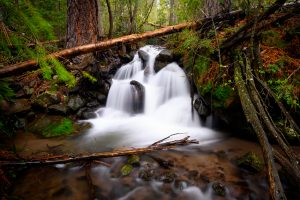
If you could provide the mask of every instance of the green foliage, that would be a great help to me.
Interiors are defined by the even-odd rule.
[[[98,80],[87,72],[85,71],[82,72],[83,77],[88,79],[91,83],[96,83],[97,81]]]
[[[217,86],[217,87],[213,93],[213,97],[217,99],[218,100],[223,101],[227,100],[230,96],[232,92],[231,88],[228,86],[219,86],[221,85]]]
[[[50,51],[57,50],[57,48],[50,46],[40,45],[40,41],[51,40],[57,39],[57,37],[62,37],[62,34],[66,28],[66,1],[57,1],[51,0],[46,3],[41,0],[30,1],[28,0],[19,0],[17,4],[14,1],[0,0],[0,11],[3,11],[1,16],[3,19],[2,28],[0,34],[0,59],[6,62],[4,64],[9,64],[29,59],[33,59],[37,60],[41,69],[44,79],[51,80],[53,75],[57,74],[60,80],[66,83],[69,87],[73,87],[76,83],[74,76],[68,72],[60,62],[54,59],[46,60],[45,57]],[[28,46],[28,44],[32,44],[36,44],[34,48]]]
[[[207,71],[209,67],[210,63],[210,58],[204,56],[200,56],[196,59],[194,67],[196,71],[198,74],[199,75],[200,75]]]
[[[46,127],[45,128],[42,132],[42,135],[47,138],[60,136],[69,135],[73,132],[73,124],[71,120],[67,118],[64,118],[62,121],[51,124]]]
[[[283,101],[292,108],[297,109],[295,108],[300,108],[299,99],[299,97],[293,94],[293,91],[295,87],[293,84],[289,83],[290,82],[286,79],[281,79],[273,80],[275,79],[271,79],[267,81],[270,86],[274,91],[278,100],[285,100]]]
[[[15,91],[14,93],[13,89],[10,88],[9,83],[7,80],[2,80],[4,79],[0,80],[0,102],[5,99],[6,100],[12,100],[12,99],[15,95]]]
[[[267,30],[269,31],[264,31],[262,34],[262,40],[263,44],[274,47],[283,48],[285,48],[287,44],[282,40],[279,32],[272,30]]]

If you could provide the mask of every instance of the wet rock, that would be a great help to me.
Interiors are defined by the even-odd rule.
[[[101,105],[104,105],[106,102],[106,96],[103,94],[99,93],[97,96],[97,99]]]
[[[81,118],[86,119],[92,119],[97,117],[96,113],[92,112],[88,112],[90,111],[86,112],[83,112],[81,116]]]
[[[175,180],[176,176],[176,174],[174,172],[170,171],[166,171],[164,172],[163,172],[159,175],[161,176],[156,177],[156,179],[165,183],[171,183]]]
[[[140,176],[138,177],[145,181],[149,181],[153,179],[154,173],[154,171],[152,170],[143,170],[141,171],[140,171],[138,176]]]
[[[170,63],[173,62],[173,56],[171,52],[171,51],[165,49],[161,51],[157,56],[155,60],[154,69],[155,72],[157,72],[163,68]]]
[[[133,100],[133,111],[136,113],[142,113],[144,111],[145,95],[145,89],[143,85],[137,81],[134,80],[129,83],[134,87]]]
[[[260,172],[263,168],[263,164],[260,158],[253,152],[248,152],[236,161],[237,165],[242,168],[252,172]]]
[[[143,65],[143,70],[145,68],[147,63],[149,59],[149,54],[146,52],[142,50],[140,50],[139,49],[138,54],[142,61]]]
[[[63,187],[58,190],[54,192],[52,196],[55,198],[62,197],[70,197],[73,193],[70,187],[68,186],[64,186],[66,187]]]
[[[210,115],[211,112],[209,106],[202,97],[199,97],[195,99],[193,105],[196,110],[200,116],[207,117],[209,115]]]
[[[26,120],[22,118],[17,118],[15,122],[14,123],[14,127],[18,129],[23,128],[25,128],[26,124]]]
[[[30,111],[31,109],[31,103],[29,99],[16,99],[15,102],[2,101],[0,107],[1,110],[4,111],[4,114],[8,114],[8,115],[20,113],[25,113]]]
[[[188,184],[186,181],[180,180],[175,180],[174,184],[175,188],[179,190],[183,190],[183,189],[187,188]]]
[[[216,182],[212,184],[212,188],[214,192],[214,194],[220,196],[224,197],[226,193],[226,189],[224,185],[218,182]]]
[[[48,111],[51,113],[55,114],[59,114],[66,115],[67,114],[69,109],[68,108],[66,104],[62,103],[58,104],[56,104],[49,106]]]
[[[79,95],[74,96],[70,97],[70,99],[67,106],[71,109],[71,110],[76,111],[83,107],[85,104],[85,100]]]
[[[100,104],[97,100],[93,100],[95,101],[91,101],[86,104],[87,107],[92,108],[98,107]]]
[[[72,121],[62,116],[58,115],[41,115],[35,117],[37,118],[30,123],[29,123],[28,127],[26,127],[28,131],[41,135],[44,137],[53,137],[63,135],[67,135],[74,130],[73,129]]]
[[[60,99],[58,95],[56,93],[47,91],[39,95],[35,98],[32,101],[34,105],[44,108],[48,108],[50,106],[54,104],[56,104],[60,103]]]

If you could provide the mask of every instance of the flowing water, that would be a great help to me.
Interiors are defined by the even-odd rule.
[[[133,199],[188,199],[192,200],[233,199],[268,199],[266,181],[265,176],[261,173],[254,176],[238,168],[231,160],[251,149],[259,152],[257,145],[237,140],[225,139],[220,133],[202,125],[196,111],[192,112],[189,83],[185,73],[174,61],[156,73],[154,69],[155,58],[163,48],[160,47],[147,46],[140,48],[150,56],[145,64],[137,53],[133,61],[121,67],[114,76],[107,100],[106,106],[96,111],[98,118],[83,121],[93,125],[82,137],[70,140],[39,139],[27,133],[28,140],[23,138],[16,139],[16,144],[26,141],[26,145],[30,147],[39,147],[41,150],[59,152],[89,152],[108,150],[114,148],[147,146],[174,133],[182,133],[170,138],[172,140],[189,136],[193,139],[197,139],[201,144],[172,151],[157,152],[141,156],[140,164],[134,168],[130,176],[122,176],[121,169],[126,162],[126,158],[119,158],[103,159],[105,165],[96,163],[89,165],[79,163],[27,169],[19,176],[12,190],[12,195],[24,199],[118,199],[122,200]],[[161,166],[159,159],[171,165],[169,166]],[[222,194],[216,194],[216,188],[220,190]],[[35,152],[31,148],[28,152]]]
[[[149,55],[148,61],[143,65],[142,59],[136,54],[132,62],[122,66],[117,72],[112,81],[111,88],[109,92],[106,107],[97,110],[98,118],[87,121],[92,124],[92,129],[89,130],[84,140],[88,146],[109,146],[113,145],[113,147],[132,146],[136,147],[148,145],[168,136],[175,133],[183,133],[190,136],[194,139],[198,139],[201,144],[214,141],[222,137],[220,134],[213,130],[202,126],[196,111],[192,112],[189,83],[185,73],[175,62],[169,64],[155,74],[154,67],[155,58],[163,48],[160,47],[146,46],[140,49],[144,51]],[[143,94],[138,94],[141,92],[132,84],[132,81],[138,81],[143,87]],[[107,141],[113,140],[114,144],[108,144]],[[183,134],[176,137],[184,138]],[[139,110],[135,107],[141,107]],[[173,137],[170,139],[177,139]]]

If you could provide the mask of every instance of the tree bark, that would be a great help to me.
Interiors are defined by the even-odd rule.
[[[171,25],[175,24],[175,20],[174,7],[175,2],[174,1],[176,0],[170,0],[170,10],[169,21],[169,25]]]
[[[109,29],[108,38],[112,38],[113,26],[113,17],[111,8],[110,1],[108,0],[106,0],[107,10],[108,8],[109,20]]]
[[[277,200],[282,199],[286,199],[275,164],[273,155],[272,148],[269,142],[263,127],[258,116],[257,111],[251,100],[249,93],[242,75],[241,65],[243,64],[238,57],[234,65],[234,73],[235,81],[238,92],[243,109],[248,122],[251,124],[256,134],[262,149],[265,162],[267,167],[268,173],[268,177],[270,188],[270,194],[273,200]]]
[[[73,57],[78,55],[85,54],[95,51],[104,50],[116,45],[120,44],[127,43],[159,36],[175,33],[179,32],[185,29],[193,28],[194,29],[198,29],[202,26],[212,23],[212,18],[206,18],[197,22],[192,22],[184,23],[172,26],[163,27],[163,28],[152,31],[146,32],[139,34],[134,34],[108,40],[97,42],[99,43],[93,43],[67,49],[50,54],[44,58],[45,60],[54,58],[59,59]],[[29,70],[33,70],[38,69],[38,60],[29,60],[24,62],[15,64],[0,68],[0,78],[9,76],[13,75],[17,75]],[[233,12],[226,14],[222,16],[217,16],[213,19],[215,23],[225,20],[235,20],[235,18],[240,16],[244,11],[233,11]]]
[[[101,2],[101,0],[97,0],[97,7],[98,11],[97,9],[98,15],[97,13],[98,17],[98,39],[101,38],[103,38],[104,37],[103,26],[102,9],[103,10]]]
[[[97,0],[68,0],[67,3],[68,7],[67,22],[66,47],[67,48],[71,48],[73,47],[96,42],[98,33],[97,27]]]

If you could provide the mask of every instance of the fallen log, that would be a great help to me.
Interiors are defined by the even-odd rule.
[[[244,13],[241,9],[237,11],[234,11],[226,14],[213,17],[213,21],[211,18],[205,18],[197,22],[191,22],[183,23],[176,25],[172,26],[168,26],[152,31],[145,32],[140,34],[133,34],[111,39],[98,42],[98,43],[89,44],[71,48],[62,50],[48,55],[43,59],[45,60],[56,59],[60,60],[64,58],[68,58],[92,52],[101,50],[105,50],[112,47],[116,45],[133,42],[160,36],[179,32],[185,29],[198,29],[202,27],[202,25],[207,25],[207,23],[211,23],[212,21],[217,22],[225,20],[233,20]],[[11,65],[0,68],[0,78],[20,74],[29,70],[33,70],[38,69],[38,60],[29,60],[24,62]]]
[[[12,161],[8,160],[4,161],[0,161],[0,167],[5,166],[27,166],[48,165],[61,164],[73,162],[86,161],[91,161],[96,160],[102,158],[116,157],[143,154],[155,151],[174,149],[178,146],[193,144],[197,144],[198,142],[197,140],[191,139],[190,140],[188,136],[179,140],[175,140],[167,142],[161,142],[167,139],[166,138],[155,143],[147,147],[141,148],[130,149],[122,150],[117,150],[109,152],[102,152],[94,153],[86,155],[61,155],[55,156],[55,155],[44,157],[36,157],[25,159],[21,161],[15,160]]]

